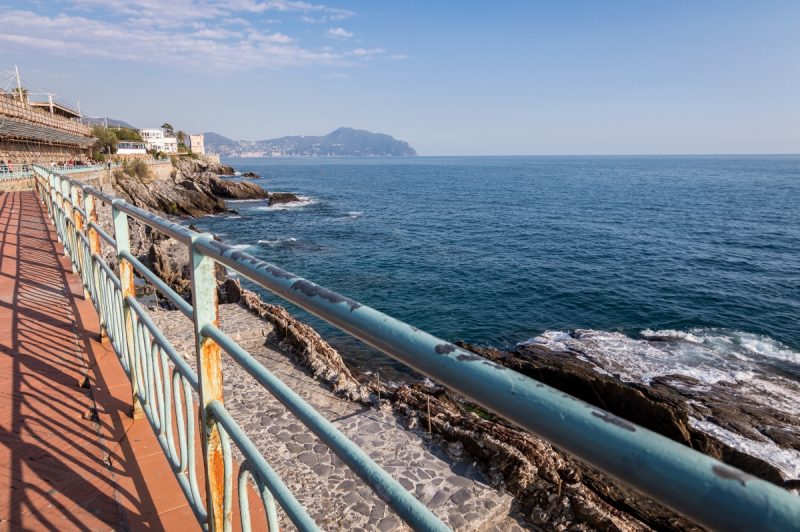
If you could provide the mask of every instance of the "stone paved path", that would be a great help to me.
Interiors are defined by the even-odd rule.
[[[513,497],[491,488],[475,465],[467,461],[454,462],[426,433],[406,429],[398,418],[386,407],[380,410],[340,399],[292,362],[288,356],[277,350],[271,324],[264,322],[236,304],[220,306],[221,328],[278,376],[364,450],[378,463],[446,523],[457,530],[484,530],[507,526],[511,530],[517,525],[507,517]],[[226,407],[320,526],[326,530],[402,530],[407,528],[366,484],[265,390],[228,358],[224,362],[224,390]],[[178,311],[154,310],[150,314],[177,350],[193,364],[194,348],[190,322]],[[291,523],[282,520],[283,527]]]

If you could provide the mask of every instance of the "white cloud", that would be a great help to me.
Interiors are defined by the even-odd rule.
[[[324,35],[329,38],[342,39],[348,39],[354,36],[354,34],[340,27],[330,28],[326,31]]]
[[[373,48],[371,49],[357,48],[345,54],[350,56],[359,57],[365,57],[367,58],[385,54],[386,50],[382,48]]]
[[[164,10],[163,0],[127,0],[123,2],[109,2],[105,0],[71,0],[75,6],[89,10],[100,8],[123,14],[143,16],[143,13],[153,13],[152,18],[159,18],[166,21],[170,20],[192,18],[214,18],[233,13],[262,13],[266,12],[303,13],[307,17],[315,17],[327,20],[341,20],[354,16],[354,11],[301,1],[285,0],[171,0],[169,7],[169,16],[164,15]]]
[[[243,32],[209,24],[188,25],[180,31],[164,28],[140,25],[139,20],[116,22],[62,14],[51,17],[20,10],[14,11],[0,11],[4,29],[0,36],[0,49],[13,45],[45,50],[54,54],[103,58],[142,63],[169,65],[179,64],[205,72],[223,72],[313,64],[348,66],[344,54],[328,50],[318,51],[301,47],[290,37],[281,33],[261,31],[251,28]]]
[[[52,3],[37,3],[37,8],[23,9],[0,6],[0,18],[3,28],[0,32],[0,56],[23,49],[40,50],[54,56],[97,58],[189,69],[202,73],[220,73],[289,67],[303,65],[322,65],[341,68],[357,66],[356,60],[365,61],[381,56],[387,60],[392,58],[384,48],[358,48],[351,50],[317,44],[301,43],[291,30],[291,24],[280,25],[282,31],[276,31],[275,20],[266,18],[265,13],[295,14],[307,22],[318,23],[343,20],[355,15],[352,11],[317,3],[293,0],[171,0],[168,17],[163,10],[163,0],[128,0],[124,2],[109,2],[105,0],[60,0]],[[333,23],[322,35],[328,39],[343,41],[354,38],[354,33]]]

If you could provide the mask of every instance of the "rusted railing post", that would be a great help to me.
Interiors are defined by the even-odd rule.
[[[80,277],[84,286],[84,299],[90,299],[86,281],[87,276],[85,258],[81,242],[80,235],[85,229],[85,221],[79,209],[83,204],[82,198],[83,192],[79,186],[71,185],[71,193],[72,213],[74,221],[76,235],[75,240],[75,258],[79,266],[80,273]]]
[[[47,173],[47,182],[48,186],[47,191],[47,198],[48,214],[55,227],[54,199],[55,195],[55,176],[51,173]]]
[[[216,423],[208,413],[207,406],[213,401],[223,402],[222,382],[221,349],[213,339],[205,337],[201,332],[206,325],[219,326],[219,313],[214,260],[199,253],[195,248],[195,241],[199,238],[209,238],[209,234],[193,236],[190,248],[192,263],[192,302],[194,319],[197,368],[200,387],[200,421],[204,428],[203,449],[207,496],[208,526],[209,531],[222,531],[226,522],[230,522],[230,516],[223,513],[223,503],[225,487],[223,453],[219,430]]]
[[[84,192],[84,209],[86,216],[87,237],[89,244],[89,267],[88,278],[91,282],[92,290],[95,294],[100,282],[99,275],[94,266],[94,254],[102,255],[100,236],[98,232],[92,227],[92,223],[98,224],[98,217],[95,198],[92,194]],[[104,328],[101,323],[99,334],[100,341],[105,343],[108,342],[108,336]]]
[[[144,414],[138,396],[138,385],[137,366],[135,352],[135,341],[133,325],[132,311],[126,299],[129,296],[135,297],[134,271],[133,265],[122,256],[122,252],[130,252],[130,242],[128,220],[127,214],[116,208],[116,204],[123,201],[118,199],[112,202],[112,212],[114,224],[116,247],[120,281],[123,312],[123,338],[121,344],[123,348],[127,350],[127,360],[129,368],[129,376],[131,383],[131,393],[132,397],[130,415],[134,419],[142,418]]]
[[[72,266],[73,275],[77,273],[77,267],[75,263],[75,252],[73,244],[72,236],[74,228],[74,222],[71,198],[71,183],[66,179],[62,179],[62,185],[61,189],[62,197],[62,207],[65,217],[64,221],[65,235],[65,252],[70,259]],[[72,221],[72,229],[70,229],[70,225],[69,221]]]

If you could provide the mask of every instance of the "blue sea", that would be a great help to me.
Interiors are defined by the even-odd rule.
[[[271,207],[264,201],[229,202],[238,213],[209,217],[194,222],[252,254],[448,340],[461,340],[504,349],[528,341],[576,352],[603,371],[645,384],[657,376],[680,374],[697,379],[698,385],[723,382],[738,386],[749,400],[783,409],[789,416],[800,417],[800,156],[682,156],[608,157],[445,157],[334,159],[230,159],[237,171],[253,171],[264,177],[255,182],[270,191],[288,191],[301,195],[302,202]],[[346,337],[317,319],[288,306],[315,327],[352,363],[364,370],[400,379],[407,375],[398,364]],[[789,475],[800,479],[800,452],[748,440],[697,419],[696,425],[741,448],[769,458]]]

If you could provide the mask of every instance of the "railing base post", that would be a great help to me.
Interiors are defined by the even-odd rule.
[[[114,206],[116,202],[122,200],[113,200],[112,205],[112,212],[114,224],[117,256],[119,268],[123,314],[124,337],[122,341],[123,349],[127,350],[126,354],[131,384],[131,407],[128,415],[134,419],[141,419],[144,415],[138,393],[139,380],[138,373],[138,362],[136,354],[136,342],[132,311],[127,301],[128,296],[135,297],[135,289],[133,265],[122,256],[122,252],[130,252],[130,240],[127,214],[119,210]]]
[[[208,405],[214,401],[223,402],[222,385],[221,349],[214,340],[203,335],[202,330],[207,325],[219,326],[219,313],[214,260],[196,251],[194,246],[196,238],[208,238],[209,234],[193,236],[190,248],[190,255],[192,263],[192,305],[194,310],[195,340],[198,374],[200,385],[200,421],[203,428],[203,450],[206,481],[208,518],[207,525],[209,531],[221,531],[227,529],[231,522],[230,508],[224,508],[225,480],[232,482],[232,479],[225,479],[222,443],[217,422],[208,414]]]

